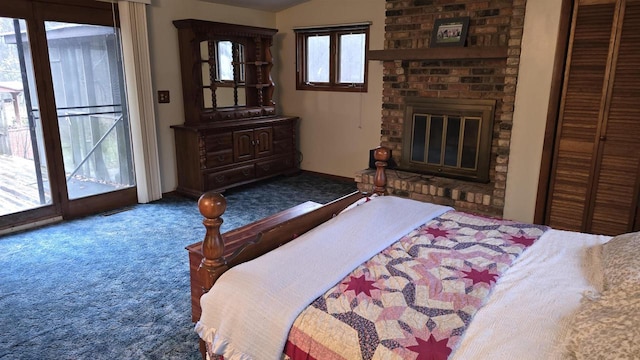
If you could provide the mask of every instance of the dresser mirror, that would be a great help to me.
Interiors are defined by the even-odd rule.
[[[225,108],[242,106],[246,106],[245,47],[242,43],[236,42],[229,40],[208,40],[200,42],[200,56],[202,71],[202,86],[204,109],[213,110],[219,108]]]
[[[271,70],[273,66],[273,59],[270,48],[277,30],[271,29],[190,19],[173,21],[178,31],[186,124],[200,124],[212,121],[242,119],[275,115],[275,105],[272,99],[274,91],[274,84],[271,78]]]

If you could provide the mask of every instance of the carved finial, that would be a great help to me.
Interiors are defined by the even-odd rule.
[[[219,193],[211,192],[207,192],[200,197],[198,201],[198,207],[200,212],[204,217],[209,219],[218,218],[225,212],[227,203],[223,195]]]
[[[374,155],[376,170],[374,181],[374,192],[379,195],[385,195],[386,191],[385,187],[387,181],[385,171],[386,166],[388,161],[390,157],[390,151],[388,148],[380,146],[374,150]]]
[[[203,258],[200,267],[206,270],[208,275],[203,279],[205,290],[209,290],[217,278],[221,273],[222,268],[225,267],[225,260],[223,256],[225,247],[223,238],[220,232],[220,227],[223,222],[221,217],[226,209],[226,200],[221,194],[213,192],[207,192],[202,195],[198,201],[198,206],[200,213],[206,218],[202,221],[206,229],[206,234],[202,244],[202,248]]]

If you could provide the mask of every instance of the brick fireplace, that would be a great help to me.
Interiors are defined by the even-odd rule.
[[[495,100],[489,161],[489,181],[485,183],[442,177],[436,173],[405,171],[396,169],[386,171],[389,179],[388,189],[390,193],[415,199],[453,206],[461,210],[501,217],[503,213],[513,113],[526,0],[443,1],[439,0],[386,0],[385,49],[370,52],[369,60],[382,60],[384,65],[382,122],[381,127],[381,145],[390,148],[396,163],[402,163],[405,110],[410,99],[421,98]],[[429,46],[435,19],[469,17],[468,34],[465,47],[438,48]],[[373,187],[373,170],[364,170],[355,175],[360,191],[371,191]]]

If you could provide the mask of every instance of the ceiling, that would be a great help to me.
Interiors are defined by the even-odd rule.
[[[233,6],[249,8],[259,10],[275,12],[297,5],[301,3],[309,1],[310,0],[200,0],[203,1],[213,3],[224,4]]]

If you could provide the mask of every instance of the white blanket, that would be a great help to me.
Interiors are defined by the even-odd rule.
[[[563,342],[569,325],[568,319],[579,308],[581,300],[585,293],[593,292],[597,289],[585,276],[589,271],[583,267],[587,248],[608,241],[611,237],[555,230],[549,230],[517,259],[505,274],[500,277],[487,302],[475,315],[464,335],[460,347],[453,353],[452,360],[474,360],[478,359],[505,360],[536,360],[540,359],[551,360],[563,359],[565,351]]]
[[[346,276],[356,267],[393,243],[417,227],[452,208],[395,197],[379,197],[374,200],[343,213],[285,245],[250,262],[234,267],[220,277],[211,291],[201,297],[202,317],[195,327],[201,338],[213,344],[214,353],[224,355],[225,360],[246,359],[280,359],[291,326],[300,312],[314,300]]]

